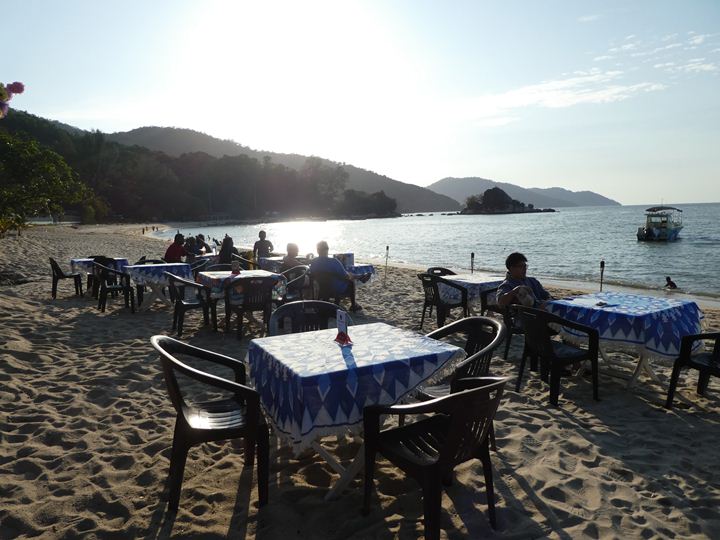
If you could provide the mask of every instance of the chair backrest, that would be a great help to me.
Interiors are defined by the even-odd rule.
[[[244,310],[263,310],[272,304],[272,294],[276,281],[275,277],[267,276],[268,277],[239,277],[229,281],[225,285],[225,301],[237,305],[241,305]],[[242,294],[242,303],[232,302],[232,291]]]
[[[242,268],[246,270],[259,269],[259,264],[240,255],[233,253],[231,255],[231,260],[235,260],[240,262]]]
[[[440,450],[439,463],[444,472],[449,472],[456,465],[464,462],[477,456],[482,445],[487,444],[487,437],[503,393],[504,387],[507,379],[496,377],[461,378],[455,382],[456,391],[447,396],[433,400],[433,412],[442,413],[449,416],[449,426],[444,445]]]
[[[49,257],[49,261],[51,266],[52,272],[54,277],[57,277],[61,278],[65,276],[64,272],[62,270],[57,262],[51,257]]]
[[[337,298],[345,296],[347,295],[344,293],[337,293],[336,285],[343,280],[336,273],[317,271],[311,271],[310,275],[313,283],[317,284],[317,296],[318,300],[328,300],[332,298]]]
[[[329,320],[336,318],[337,310],[341,308],[335,304],[329,302],[313,300],[297,301],[287,303],[279,307],[272,313],[269,324],[270,328],[270,335],[277,335],[279,332],[279,322],[289,318],[290,320],[290,333],[296,333],[316,330],[327,329]],[[353,324],[348,315],[348,325]]]
[[[231,264],[215,264],[213,265],[205,266],[204,271],[229,271],[233,270]]]
[[[453,271],[449,269],[441,267],[431,267],[425,272],[428,274],[440,276],[447,275],[454,275],[457,274]]]
[[[427,273],[419,273],[417,275],[421,282],[423,288],[425,303],[426,305],[429,304],[435,305],[435,301],[436,297],[435,292],[435,288],[433,276]]]
[[[197,273],[204,270],[208,265],[210,261],[207,259],[201,259],[194,261],[191,265],[191,272],[192,270],[194,276],[197,276]]]
[[[166,261],[165,261],[161,259],[147,259],[144,255],[141,259],[134,263],[134,265],[139,265],[160,264],[166,264]]]
[[[479,377],[487,375],[494,352],[504,340],[506,335],[506,328],[504,323],[488,317],[474,316],[455,321],[426,335],[434,339],[454,338],[460,335],[465,336],[465,345],[466,359],[457,366],[453,375],[453,380],[468,377]]]
[[[558,318],[549,313],[539,309],[513,305],[509,310],[510,313],[517,313],[516,317],[520,320],[525,336],[525,341],[526,345],[530,350],[544,358],[554,358],[554,350],[552,344],[552,336],[553,334],[548,326],[549,322],[556,322]]]
[[[305,280],[300,278],[305,277],[309,269],[309,267],[305,265],[299,265],[282,272],[281,273],[287,279],[287,290],[295,292],[303,289]]]

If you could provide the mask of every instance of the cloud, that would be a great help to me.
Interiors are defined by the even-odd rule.
[[[466,119],[469,113],[479,124],[486,126],[504,125],[519,118],[510,113],[515,110],[534,107],[555,109],[571,107],[582,104],[602,104],[618,102],[631,98],[639,94],[661,90],[667,87],[661,84],[650,82],[642,82],[631,84],[622,84],[623,71],[604,71],[597,69],[576,72],[565,78],[547,81],[522,87],[498,94],[480,96],[458,104],[457,114],[462,114]]]
[[[577,21],[581,23],[586,23],[593,22],[600,19],[602,17],[598,14],[590,14],[592,15],[587,15],[578,17]]]

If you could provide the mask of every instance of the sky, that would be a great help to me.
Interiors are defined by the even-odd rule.
[[[424,186],[445,177],[477,176],[529,187],[554,187],[594,191],[625,204],[720,202],[720,0],[556,0],[438,1],[417,0],[243,1],[127,0],[123,2],[24,0],[3,5],[1,81],[23,81],[27,90],[13,99],[10,106],[86,129],[116,132],[150,125],[189,128],[260,150],[315,155],[371,170],[398,180]]]

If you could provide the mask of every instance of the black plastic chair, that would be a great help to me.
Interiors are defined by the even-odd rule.
[[[99,263],[95,262],[94,267],[96,279],[99,283],[98,302],[98,309],[105,313],[108,295],[115,296],[119,293],[122,293],[126,307],[130,307],[132,313],[134,313],[135,300],[134,299],[135,295],[131,284],[129,275],[115,270]]]
[[[504,354],[504,359],[507,360],[508,358],[513,336],[525,334],[522,326],[516,318],[516,312],[514,312],[511,306],[501,306],[497,304],[488,304],[486,306],[486,313],[496,313],[502,318],[507,330]],[[533,371],[537,369],[536,365],[536,361],[533,356],[533,361],[531,368]]]
[[[425,531],[425,538],[432,540],[440,538],[440,526],[442,485],[451,485],[453,470],[457,465],[476,458],[482,462],[487,496],[489,520],[492,527],[496,527],[492,466],[489,453],[488,437],[506,382],[505,378],[467,378],[454,381],[452,394],[419,404],[382,406],[378,404],[364,408],[365,470],[363,514],[369,513],[370,500],[373,484],[376,452],[380,452],[389,461],[419,482],[422,487]],[[433,415],[413,423],[380,431],[380,415],[392,415],[423,414]]]
[[[354,302],[354,297],[355,285],[352,280],[339,277],[337,274],[329,272],[312,271],[308,274],[310,278],[310,283],[314,291],[317,290],[315,297],[318,300],[332,302],[339,305],[342,298],[347,298]],[[346,282],[347,286],[344,292],[337,292],[335,285],[338,281]]]
[[[697,395],[704,395],[711,376],[720,377],[720,332],[713,332],[682,336],[680,354],[674,363],[667,399],[665,407],[669,409],[671,408],[680,373],[683,368],[698,369]],[[693,343],[700,340],[713,340],[713,348],[711,352],[704,350],[696,354],[692,354]]]
[[[417,276],[421,281],[425,295],[425,299],[423,309],[420,326],[421,330],[424,322],[425,312],[426,308],[430,306],[430,315],[432,312],[432,305],[436,310],[437,324],[438,328],[444,326],[446,319],[452,309],[458,308],[462,308],[464,318],[469,316],[468,294],[466,289],[444,279],[440,276],[426,273],[421,273]],[[460,298],[458,301],[449,301],[443,300],[439,292],[439,283],[447,287],[455,289],[459,292]]]
[[[207,267],[209,263],[209,259],[201,259],[194,261],[191,265],[191,270],[194,277],[197,277],[197,274],[202,271]]]
[[[427,274],[439,276],[450,275],[455,275],[457,274],[453,271],[449,269],[442,267],[430,267],[426,272]]]
[[[97,300],[100,288],[100,270],[93,265],[91,272],[88,272],[87,283],[87,290],[92,292],[92,297]],[[115,264],[115,259],[101,255],[86,257],[93,260],[93,263],[98,263],[103,266],[110,267]],[[108,276],[112,283],[116,285],[114,276]]]
[[[284,328],[284,323],[286,319],[290,319],[290,326],[289,333],[294,333],[325,329],[327,329],[329,324],[329,319],[335,319],[337,314],[337,310],[341,308],[335,304],[329,302],[313,300],[303,300],[284,304],[277,308],[271,315],[269,325],[269,333],[271,336],[280,334],[280,328]],[[351,318],[347,315],[348,325],[352,324]]]
[[[202,309],[203,313],[204,325],[210,324],[210,315],[212,319],[213,330],[217,331],[217,312],[216,308],[217,300],[211,298],[211,291],[209,287],[174,275],[169,272],[163,272],[167,278],[171,297],[174,298],[174,305],[172,331],[177,329],[177,336],[181,337],[183,330],[185,313],[190,310],[197,309]],[[185,298],[188,289],[192,289],[195,294],[189,298]]]
[[[268,500],[269,466],[269,432],[260,408],[259,394],[247,385],[244,363],[238,360],[189,345],[165,336],[152,336],[151,343],[160,354],[162,366],[169,396],[176,411],[176,418],[168,481],[169,493],[168,509],[174,513],[178,508],[187,455],[190,447],[207,442],[243,438],[245,442],[244,468],[252,468],[257,450],[257,466],[259,505],[264,506]],[[200,403],[190,403],[185,400],[176,373],[189,377],[213,389],[232,393],[232,397],[222,398]],[[189,366],[176,358],[178,353],[231,368],[235,376],[234,382],[199,370]]]
[[[541,378],[546,382],[550,376],[550,403],[557,407],[561,377],[565,374],[566,366],[587,360],[591,362],[593,398],[598,401],[598,376],[599,334],[597,330],[585,325],[572,321],[567,320],[539,309],[519,306],[513,306],[521,321],[525,337],[525,351],[521,360],[516,386],[516,392],[520,390],[526,358],[531,355],[537,356],[540,362]],[[588,348],[584,349],[559,341],[551,339],[556,333],[549,324],[561,326],[586,334],[588,338]]]
[[[49,259],[52,271],[52,281],[51,296],[54,300],[57,295],[57,286],[59,281],[63,279],[74,279],[75,294],[81,297],[83,293],[82,288],[82,277],[80,273],[64,273],[57,262],[51,256]]]
[[[240,255],[233,253],[231,255],[232,259],[240,262],[243,269],[248,270],[256,269],[260,269],[259,264]]]
[[[275,277],[245,277],[241,276],[227,282],[224,287],[226,318],[226,331],[230,331],[232,311],[237,314],[237,338],[242,340],[243,320],[244,314],[259,311],[263,312],[263,322],[268,332],[270,315],[272,311],[272,294],[276,281]],[[234,297],[234,293],[242,294],[242,300],[238,302]]]
[[[305,287],[306,278],[309,268],[307,265],[299,265],[282,272],[280,273],[287,279],[286,288],[286,293],[278,303],[282,304],[303,299],[304,295],[303,291]]]

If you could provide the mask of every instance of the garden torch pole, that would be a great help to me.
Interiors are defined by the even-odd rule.
[[[605,263],[604,259],[601,259],[600,264],[600,292],[602,292],[603,282],[604,271],[605,267]]]
[[[389,245],[386,245],[386,250],[385,265],[384,282],[384,286],[386,286],[387,275],[387,271],[389,252]]]
[[[474,252],[471,252],[471,274],[474,273],[474,260],[475,256]]]

